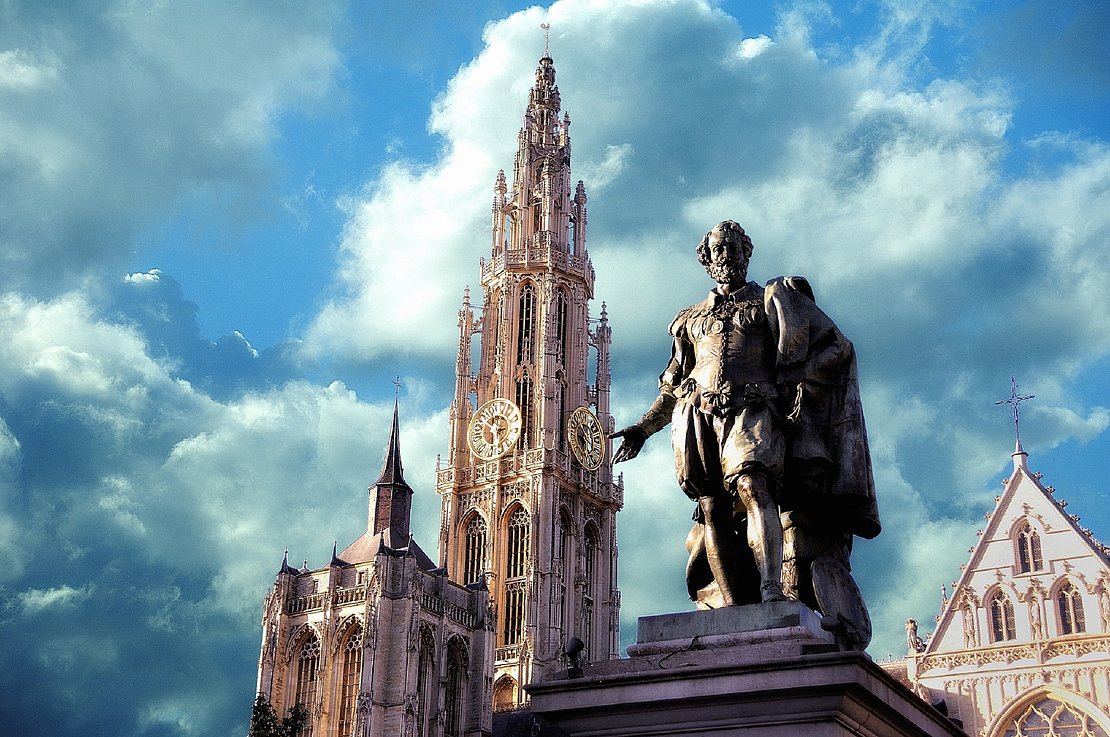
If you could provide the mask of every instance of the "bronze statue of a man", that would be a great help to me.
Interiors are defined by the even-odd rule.
[[[852,534],[874,538],[879,526],[852,345],[816,305],[809,284],[800,277],[780,277],[763,286],[746,279],[753,243],[739,224],[727,219],[708,232],[697,248],[698,258],[717,285],[703,302],[682,310],[671,324],[672,359],[660,378],[660,395],[639,422],[612,435],[623,438],[613,462],[634,459],[649,436],[671,423],[676,473],[680,487],[697,504],[694,526],[688,539],[687,579],[690,596],[702,606],[713,607],[797,598],[852,630],[845,640],[854,648],[870,639],[870,624],[848,563]]]

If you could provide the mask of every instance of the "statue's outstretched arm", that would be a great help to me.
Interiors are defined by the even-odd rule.
[[[609,438],[622,438],[621,444],[614,455],[613,462],[618,463],[635,458],[641,450],[647,439],[670,423],[676,400],[674,390],[688,372],[688,363],[692,354],[688,346],[675,326],[680,322],[676,319],[671,332],[676,335],[673,343],[671,360],[667,368],[660,377],[660,393],[649,409],[637,423],[612,433]]]

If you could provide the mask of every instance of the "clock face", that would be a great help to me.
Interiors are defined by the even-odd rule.
[[[571,415],[568,421],[568,427],[571,449],[583,467],[591,471],[595,470],[600,467],[605,450],[605,436],[599,421],[592,411],[587,407],[579,407]]]
[[[521,414],[519,409],[512,401],[502,398],[495,398],[483,404],[471,419],[468,430],[468,444],[473,454],[482,460],[492,460],[500,457],[508,451],[518,439],[521,429]]]

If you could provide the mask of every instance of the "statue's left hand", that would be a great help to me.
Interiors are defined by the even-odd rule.
[[[621,444],[614,455],[613,460],[614,464],[635,458],[639,453],[648,438],[648,433],[638,425],[633,425],[610,434],[609,439],[622,438]]]

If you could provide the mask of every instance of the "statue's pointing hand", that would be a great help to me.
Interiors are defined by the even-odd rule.
[[[609,439],[622,438],[621,444],[614,455],[612,463],[618,463],[635,458],[639,453],[648,438],[648,433],[638,425],[633,425],[610,434]]]

